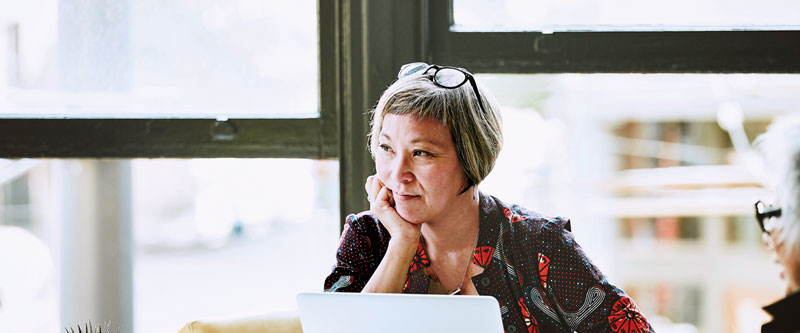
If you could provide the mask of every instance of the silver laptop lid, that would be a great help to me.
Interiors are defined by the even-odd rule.
[[[464,296],[434,295],[336,293],[302,293],[297,295],[297,299],[303,332],[307,333],[350,332],[355,333],[380,332],[503,332],[501,316],[497,300],[489,296]]]

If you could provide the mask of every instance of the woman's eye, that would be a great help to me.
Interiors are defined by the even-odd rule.
[[[379,148],[384,151],[391,151],[391,149],[388,145],[384,144],[380,144],[382,145],[379,145]]]
[[[414,156],[431,156],[431,153],[428,152],[423,150],[415,150],[414,152]]]

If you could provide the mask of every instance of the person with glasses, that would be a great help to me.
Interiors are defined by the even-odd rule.
[[[331,292],[406,293],[494,296],[500,304],[503,323],[507,332],[652,332],[652,328],[630,297],[608,281],[602,272],[590,261],[570,232],[570,221],[562,217],[548,217],[480,192],[478,186],[491,171],[502,146],[501,119],[496,102],[467,70],[455,67],[412,63],[401,67],[397,80],[384,91],[372,113],[369,147],[378,172],[366,180],[365,186],[371,210],[347,216],[336,255],[337,261],[324,283],[325,290]]]
[[[768,172],[768,185],[775,190],[776,200],[772,206],[759,201],[755,205],[756,219],[763,233],[764,239],[770,249],[774,252],[776,261],[781,267],[780,277],[786,281],[786,297],[764,308],[773,317],[772,321],[762,326],[762,332],[800,332],[800,114],[778,117],[763,135],[758,137],[756,141],[759,150],[763,155]]]

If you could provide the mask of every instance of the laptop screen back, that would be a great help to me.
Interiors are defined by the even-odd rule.
[[[297,297],[303,333],[351,332],[355,333],[376,332],[504,332],[497,300],[489,296],[412,295],[406,294],[369,294],[347,293],[300,293]]]

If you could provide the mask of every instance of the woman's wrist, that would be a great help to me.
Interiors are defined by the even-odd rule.
[[[419,240],[419,235],[412,242],[413,235],[408,235],[404,236],[398,235],[391,238],[388,245],[387,251],[375,272],[365,286],[362,292],[367,293],[402,293],[407,274],[408,266],[416,252]]]
[[[412,231],[401,233],[398,232],[397,235],[392,235],[392,236],[389,242],[389,246],[395,245],[401,247],[413,247],[415,250],[419,242],[420,236],[421,234],[419,230]]]
[[[391,238],[388,245],[387,252],[392,252],[397,254],[403,257],[408,257],[410,261],[416,251],[419,243],[419,235],[417,232],[416,236],[412,234],[404,235],[400,235]]]

